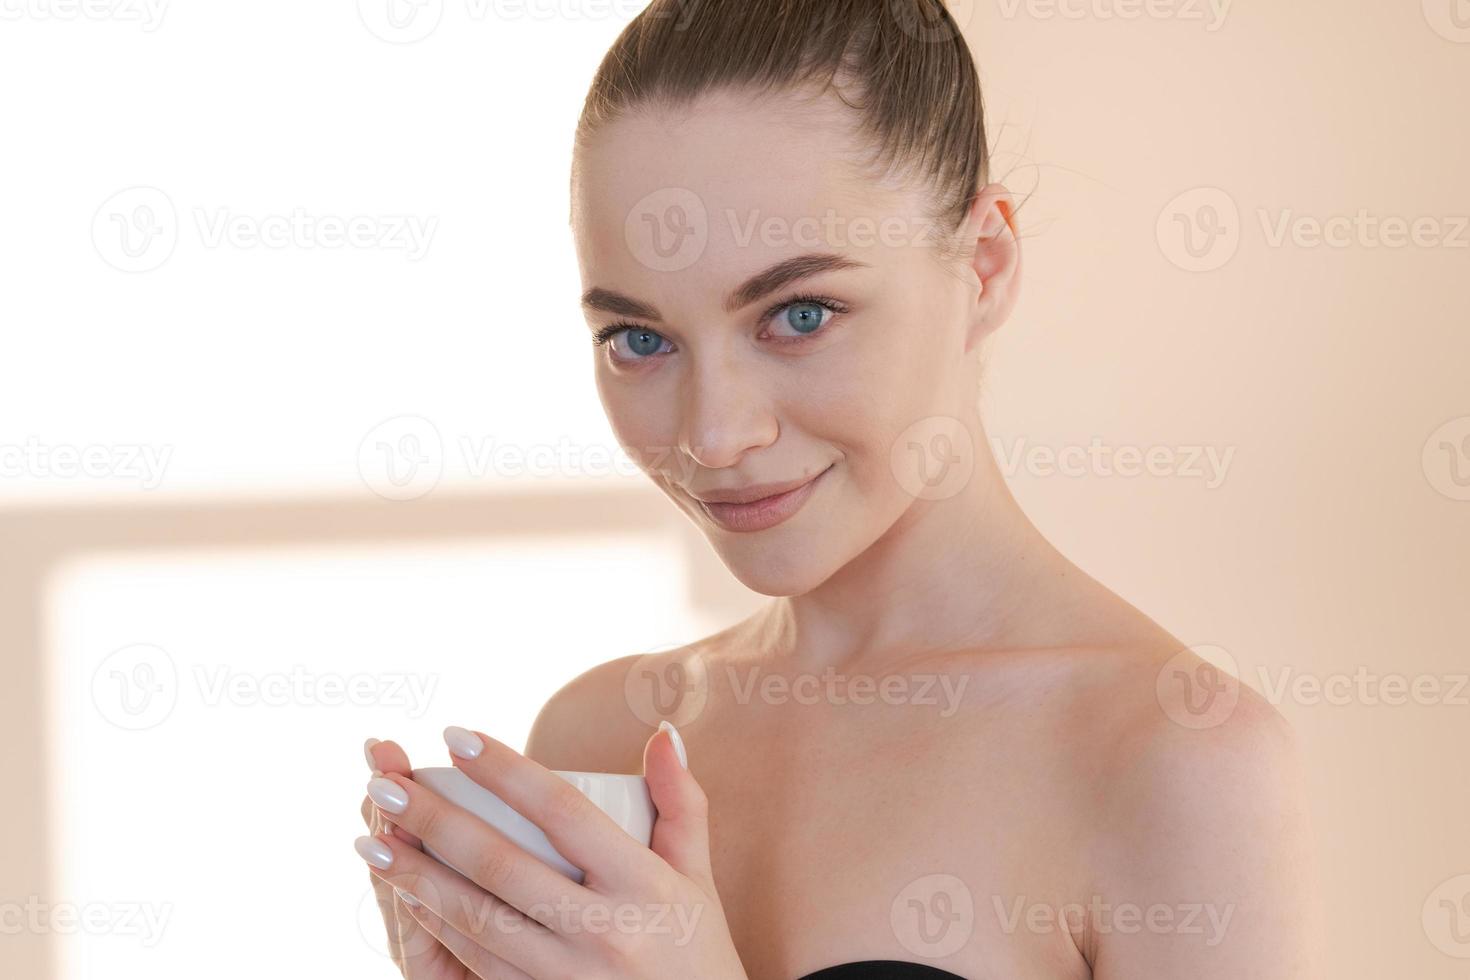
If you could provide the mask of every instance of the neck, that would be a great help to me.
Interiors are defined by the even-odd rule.
[[[1095,584],[1055,550],[1021,510],[1000,473],[978,420],[969,420],[978,434],[974,473],[958,495],[938,500],[916,499],[895,524],[862,553],[812,591],[775,600],[760,614],[759,625],[769,650],[808,666],[882,662],[959,649],[1009,649],[1060,644],[1065,639],[1068,615]]]

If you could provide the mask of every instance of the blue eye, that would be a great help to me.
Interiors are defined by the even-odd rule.
[[[811,335],[826,325],[836,312],[832,306],[826,303],[813,300],[802,300],[779,309],[772,319],[773,326],[780,330],[788,329],[793,332],[777,334],[785,337]]]
[[[766,325],[761,339],[777,340],[783,343],[794,343],[816,334],[825,328],[840,314],[849,313],[849,307],[839,301],[820,296],[807,294],[788,297],[780,303],[767,309],[758,322]],[[626,363],[649,359],[678,350],[667,338],[649,328],[625,322],[610,324],[595,333],[593,340],[597,346],[608,346],[611,360]]]
[[[786,320],[791,327],[801,333],[812,333],[824,323],[823,315],[828,311],[816,303],[803,303],[794,305],[788,309]]]
[[[663,352],[669,342],[659,334],[646,328],[636,327],[622,327],[609,332],[603,337],[599,339],[599,343],[605,342],[610,344],[613,357],[620,360],[631,360],[642,359]]]

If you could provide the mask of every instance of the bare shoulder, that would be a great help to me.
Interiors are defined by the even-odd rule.
[[[1081,716],[1097,727],[1091,734],[1107,757],[1094,760],[1108,770],[1136,772],[1157,766],[1172,771],[1182,757],[1206,756],[1222,763],[1232,757],[1253,761],[1268,769],[1290,764],[1295,754],[1293,730],[1277,709],[1238,676],[1235,665],[1224,651],[1189,646],[1162,631],[1147,642],[1078,653],[1087,664],[1077,670],[1074,696],[1092,704]]]
[[[567,682],[541,708],[526,742],[526,755],[550,769],[613,772],[642,772],[642,750],[662,717],[669,715],[668,705],[659,702],[662,691],[677,697],[685,678],[704,668],[707,653],[722,646],[723,639],[738,627],[734,627],[689,644],[665,650],[628,655],[595,666]]]
[[[1232,663],[1219,663],[1219,653],[1208,658],[1170,636],[1140,648],[1104,652],[1080,689],[1097,707],[1088,714],[1096,754],[1091,760],[1094,771],[1108,782],[1121,805],[1131,810],[1203,804],[1200,815],[1225,812],[1225,797],[1236,797],[1240,803],[1280,800],[1298,778],[1299,758],[1294,731],[1278,710],[1236,674]]]
[[[638,768],[630,768],[630,747],[641,732],[646,741],[649,729],[632,714],[622,696],[624,678],[644,656],[635,654],[602,663],[584,672],[563,685],[540,709],[527,738],[525,755],[550,769],[580,771],[637,772]]]
[[[1098,978],[1145,975],[1304,977],[1316,970],[1318,933],[1314,855],[1297,744],[1290,726],[1272,704],[1230,672],[1170,637],[1136,648],[1093,652],[1085,667],[1077,667],[1071,696],[1076,785],[1091,805],[1077,798],[1071,830],[1079,840],[1090,914],[1079,944],[1091,963],[1112,965],[1095,973]],[[1155,915],[1158,926],[1125,932],[1117,918],[1125,913]]]
[[[1239,806],[1281,804],[1300,774],[1297,743],[1291,726],[1277,709],[1238,676],[1227,655],[1186,644],[1156,627],[1116,646],[1036,653],[1041,721],[1057,734],[1052,744],[1071,758],[1071,769],[1094,798],[1135,817],[1193,806],[1201,818],[1228,813],[1230,798]]]

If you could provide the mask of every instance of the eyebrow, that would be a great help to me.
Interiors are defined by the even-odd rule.
[[[723,304],[726,313],[733,313],[790,284],[821,273],[854,268],[867,268],[869,264],[835,253],[809,253],[781,261],[753,275],[730,293]],[[662,317],[655,307],[611,290],[595,287],[583,294],[582,303],[585,308],[617,315],[662,322]]]

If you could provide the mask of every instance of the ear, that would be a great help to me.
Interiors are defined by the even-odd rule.
[[[1020,283],[1021,255],[1014,219],[1014,202],[1010,193],[1002,184],[992,183],[981,189],[970,210],[965,234],[974,236],[974,257],[969,263],[979,282],[980,290],[966,336],[965,349],[967,353],[974,350],[981,340],[1004,323],[1016,304]]]

